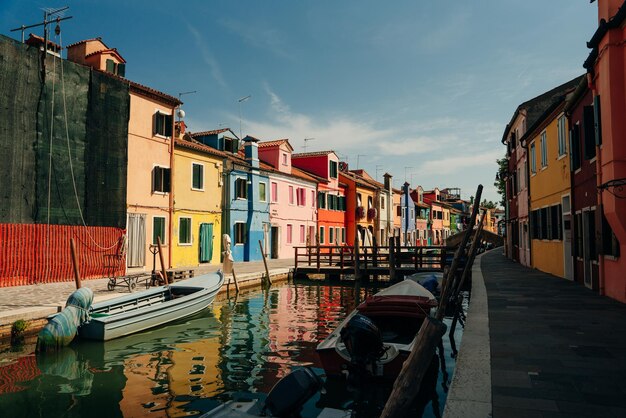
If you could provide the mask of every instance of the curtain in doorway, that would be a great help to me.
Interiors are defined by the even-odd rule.
[[[128,242],[127,265],[129,267],[141,267],[145,266],[146,244],[146,214],[129,213],[128,216]]]
[[[213,223],[202,223],[200,226],[200,249],[199,262],[210,262],[212,258],[213,248]]]

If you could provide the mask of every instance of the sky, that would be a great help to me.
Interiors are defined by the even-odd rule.
[[[155,0],[59,1],[3,0],[0,9],[0,34],[19,39],[21,34],[9,30],[43,21],[43,10],[70,6],[63,14],[72,18],[61,22],[61,37],[51,39],[65,46],[84,39],[99,37],[127,61],[126,78],[177,97],[180,93],[188,129],[193,132],[229,127],[235,132],[265,140],[288,138],[296,152],[334,150],[351,169],[362,168],[381,182],[385,171],[393,175],[394,187],[400,188],[405,181],[425,189],[452,187],[460,188],[463,199],[475,195],[478,184],[484,185],[483,199],[501,201],[493,182],[498,168],[496,160],[506,154],[501,139],[505,128],[519,104],[584,73],[582,64],[590,52],[585,45],[597,28],[597,4],[584,0],[455,0],[447,1],[299,0],[201,0],[166,2]],[[26,31],[42,35],[40,26]]]

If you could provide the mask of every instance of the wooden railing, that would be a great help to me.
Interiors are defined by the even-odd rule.
[[[325,269],[352,270],[358,269],[365,270],[373,268],[389,269],[393,266],[397,269],[432,270],[442,270],[445,263],[447,253],[452,254],[446,247],[436,246],[396,247],[390,254],[390,247],[368,246],[359,247],[356,251],[354,246],[306,246],[304,247],[295,247],[295,269],[302,268],[321,270]]]

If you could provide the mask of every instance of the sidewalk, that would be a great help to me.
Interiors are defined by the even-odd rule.
[[[11,323],[19,319],[29,320],[43,318],[57,311],[64,306],[68,297],[75,289],[74,281],[68,282],[11,287],[0,287],[0,327]],[[107,289],[109,279],[89,279],[82,282],[83,286],[91,288],[95,295],[95,302],[118,296],[122,294],[129,294],[125,287],[116,287],[112,292]],[[239,283],[247,281],[260,279],[265,272],[263,261],[234,263],[234,268]],[[293,259],[268,260],[268,267],[271,276],[279,274],[287,274],[293,266]],[[207,265],[195,268],[195,275],[217,271],[222,265]],[[143,286],[138,284],[137,291],[142,290]],[[226,275],[227,283],[231,275]]]
[[[474,279],[484,278],[486,298],[476,295],[476,286],[480,287],[481,283],[473,283],[473,294],[454,379],[446,407],[446,417],[461,416],[490,416],[486,410],[479,407],[490,400],[493,418],[528,417],[626,417],[626,306],[596,293],[578,284],[521,266],[504,257],[498,248],[477,259],[474,267],[482,269]],[[486,356],[490,359],[490,366],[468,371],[463,358]],[[482,328],[489,330],[482,337],[482,346],[471,343]],[[488,311],[488,319],[474,316],[472,309]],[[486,375],[490,384],[479,385]],[[479,377],[472,381],[467,375]]]

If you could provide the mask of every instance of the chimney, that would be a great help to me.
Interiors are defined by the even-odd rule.
[[[246,136],[243,140],[244,142],[245,160],[249,163],[251,167],[255,168],[259,168],[258,148],[258,144],[259,140],[255,138],[250,136]]]
[[[384,176],[384,186],[386,191],[391,192],[392,190],[392,175],[388,173],[385,173]]]

